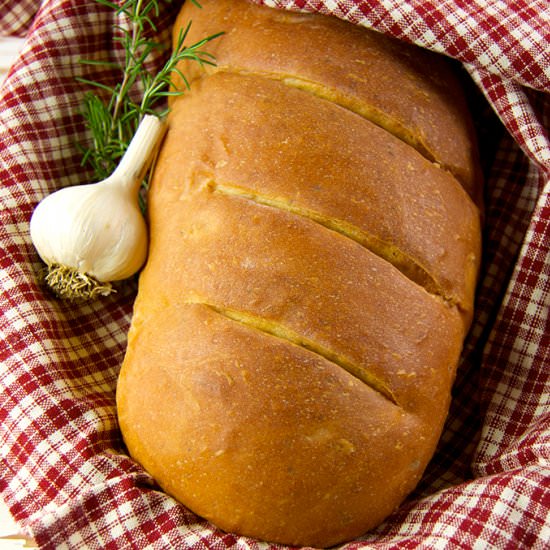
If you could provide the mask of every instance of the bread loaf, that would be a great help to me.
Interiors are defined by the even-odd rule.
[[[472,318],[475,287],[480,258],[480,178],[471,123],[456,75],[443,58],[332,18],[278,11],[239,0],[201,0],[202,10],[186,1],[173,33],[191,19],[190,41],[221,30],[226,33],[212,45],[217,67],[181,66],[191,82],[191,91],[173,102],[168,131],[156,165],[149,196],[150,253],[142,274],[117,394],[120,426],[129,451],[169,494],[223,530],[285,544],[326,547],[358,536],[382,522],[416,486],[435,450],[448,411],[450,393],[464,338]]]

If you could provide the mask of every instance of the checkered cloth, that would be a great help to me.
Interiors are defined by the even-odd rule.
[[[110,9],[90,0],[0,0],[0,34],[26,36],[25,45],[0,93],[0,489],[14,516],[44,548],[265,548],[269,545],[223,533],[160,492],[148,475],[124,454],[115,414],[115,385],[124,350],[136,285],[134,280],[119,286],[116,295],[78,306],[53,299],[41,283],[41,264],[29,238],[29,219],[38,200],[59,187],[88,181],[91,173],[81,167],[77,144],[90,142],[79,111],[86,87],[74,80],[77,75],[114,84],[116,76],[108,70],[77,63],[80,58],[121,60],[121,51],[113,41],[113,25],[125,23]],[[472,80],[471,96],[487,175],[485,252],[474,325],[467,340],[454,389],[453,404],[440,445],[418,489],[386,522],[360,540],[346,545],[349,550],[363,548],[547,548],[550,541],[550,155],[548,134],[550,111],[550,5],[547,0],[369,0],[363,1],[265,0],[269,6],[327,13],[459,59]],[[155,20],[164,39],[180,4],[161,1],[161,15]],[[166,52],[159,52],[151,65],[157,66]]]

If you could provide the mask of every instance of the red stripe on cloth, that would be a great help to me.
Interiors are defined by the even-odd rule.
[[[39,8],[40,2],[36,0],[18,0],[14,2],[13,0],[0,0],[0,36],[24,36],[31,25],[34,17]]]

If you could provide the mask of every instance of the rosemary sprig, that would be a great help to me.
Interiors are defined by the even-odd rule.
[[[218,33],[207,37],[189,46],[184,45],[191,23],[181,30],[172,53],[160,71],[154,75],[147,69],[146,63],[152,53],[166,46],[151,39],[158,31],[152,19],[159,16],[159,0],[125,0],[118,4],[109,0],[94,0],[100,4],[114,10],[117,16],[124,16],[129,25],[115,27],[119,34],[114,40],[122,45],[124,52],[124,61],[122,65],[105,60],[81,60],[82,64],[113,68],[120,71],[121,81],[113,87],[103,83],[79,77],[79,81],[96,89],[99,93],[90,91],[85,94],[82,113],[92,136],[92,143],[89,147],[80,146],[83,154],[82,165],[91,165],[96,181],[104,179],[113,172],[124,153],[144,114],[154,114],[162,118],[168,111],[166,104],[167,96],[184,94],[185,89],[174,89],[171,85],[171,75],[178,74],[187,89],[190,83],[176,66],[184,58],[202,64],[215,65],[214,57],[203,49],[206,44],[223,33]]]

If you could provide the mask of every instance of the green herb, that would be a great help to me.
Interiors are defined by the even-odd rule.
[[[103,93],[87,92],[84,99],[83,115],[92,135],[92,146],[82,147],[83,157],[82,165],[91,165],[96,180],[101,180],[109,176],[117,166],[144,114],[154,114],[162,118],[168,111],[166,104],[167,96],[184,94],[185,90],[171,88],[171,74],[177,74],[188,89],[190,84],[176,65],[182,60],[187,59],[202,64],[215,65],[213,56],[202,49],[207,43],[223,33],[212,35],[189,46],[184,45],[191,23],[181,30],[172,53],[160,71],[153,75],[146,69],[146,62],[153,51],[167,47],[151,39],[158,32],[152,18],[159,16],[159,0],[127,0],[118,5],[108,0],[94,0],[100,4],[112,8],[118,16],[124,15],[128,22],[128,27],[119,26],[114,27],[120,34],[114,39],[122,45],[125,55],[124,64],[120,66],[110,61],[82,60],[83,64],[120,69],[121,81],[114,87],[98,82],[82,78],[77,79],[99,90]],[[134,100],[136,96],[141,96],[141,100]]]

